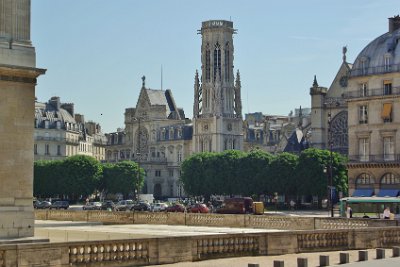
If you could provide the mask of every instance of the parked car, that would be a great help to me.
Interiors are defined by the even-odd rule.
[[[149,211],[151,210],[151,206],[148,202],[142,201],[136,203],[131,207],[131,211]]]
[[[166,203],[153,203],[152,207],[151,205],[151,210],[154,212],[165,211],[168,206]]]
[[[114,211],[115,209],[115,204],[114,202],[110,200],[107,200],[103,202],[100,209],[103,210],[109,210]]]
[[[188,208],[188,212],[197,213],[209,213],[209,208],[204,204],[200,203],[196,203],[192,205]]]
[[[166,208],[166,211],[169,212],[184,212],[185,210],[185,206],[179,203],[177,203],[173,205]]]
[[[134,201],[132,200],[120,200],[115,206],[115,210],[118,211],[125,211],[130,210],[134,203]]]
[[[39,209],[46,209],[50,208],[51,204],[51,202],[49,201],[36,201],[34,204],[34,208]]]
[[[234,214],[238,214],[253,213],[253,202],[252,198],[248,197],[236,197],[238,198],[233,198],[225,199],[223,204],[222,207],[221,207],[217,209],[217,213]]]
[[[67,201],[55,201],[54,204],[53,202],[49,208],[50,209],[68,209],[69,207],[69,202]]]
[[[102,205],[101,202],[89,202],[85,204],[82,208],[84,210],[100,210]]]

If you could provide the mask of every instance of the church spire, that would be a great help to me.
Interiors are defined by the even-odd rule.
[[[242,117],[242,110],[241,93],[241,86],[240,73],[238,69],[237,71],[235,85],[234,92],[235,90],[235,96],[234,100],[235,106],[235,112],[238,117]]]
[[[316,75],[314,75],[313,87],[318,87],[319,86],[317,80]]]
[[[196,117],[199,115],[200,109],[199,105],[200,103],[200,94],[201,94],[199,78],[199,77],[197,69],[195,74],[194,91],[194,99],[193,112],[193,116]]]

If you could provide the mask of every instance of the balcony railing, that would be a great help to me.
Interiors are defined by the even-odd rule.
[[[379,155],[350,155],[348,159],[350,163],[396,163],[400,162],[400,154],[381,154]]]
[[[351,76],[355,77],[359,76],[363,76],[381,74],[395,72],[399,72],[400,68],[400,64],[392,64],[390,65],[385,65],[374,67],[362,68],[352,69],[351,72]]]
[[[400,95],[400,86],[396,86],[398,87],[392,87],[390,91],[382,87],[383,88],[377,88],[369,89],[365,92],[364,92],[360,89],[356,91],[351,91],[344,94],[344,97],[348,99],[351,98],[358,98],[365,97],[380,96],[399,95]]]

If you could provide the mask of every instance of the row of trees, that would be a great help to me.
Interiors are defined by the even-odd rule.
[[[186,159],[182,164],[182,175],[180,179],[187,193],[194,196],[202,195],[207,198],[211,195],[242,195],[246,196],[266,194],[272,195],[276,192],[291,196],[307,196],[311,195],[322,196],[327,196],[329,181],[330,152],[326,150],[312,149],[306,149],[299,155],[287,153],[282,153],[275,156],[259,150],[255,150],[248,153],[233,150],[220,153],[211,153],[207,152],[196,154]],[[336,153],[332,153],[332,166],[333,184],[337,191],[346,194],[348,189],[346,163],[346,158]]]
[[[57,195],[74,201],[78,199],[82,196],[87,197],[95,192],[112,193],[110,194],[121,193],[126,196],[132,193],[136,194],[144,184],[144,172],[142,168],[139,175],[139,167],[137,163],[130,161],[125,161],[112,164],[102,164],[90,156],[76,155],[63,160],[49,161],[36,161],[34,164],[34,195],[41,198],[47,198],[57,196]]]

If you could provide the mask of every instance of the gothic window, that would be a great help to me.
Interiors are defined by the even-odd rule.
[[[227,42],[225,46],[224,56],[225,64],[225,81],[228,82],[230,77],[230,63],[229,42]]]
[[[234,138],[232,141],[232,149],[236,149],[236,141]]]
[[[210,60],[210,54],[209,45],[207,44],[206,50],[205,69],[206,77],[205,77],[207,82],[209,82],[211,78],[211,74],[210,71],[211,73]]]
[[[383,140],[383,148],[384,160],[386,161],[390,161],[394,160],[394,138],[392,137],[384,137]]]
[[[356,186],[359,185],[371,185],[375,183],[374,179],[368,174],[367,173],[363,173],[359,175],[356,180]]]
[[[50,155],[50,153],[49,144],[45,144],[45,155]]]
[[[38,153],[37,144],[34,144],[34,154],[37,155]]]
[[[177,162],[182,162],[182,150],[178,150],[177,153]]]
[[[169,170],[169,177],[173,177],[174,175],[174,170]]]
[[[345,111],[343,111],[339,113],[333,118],[331,123],[332,139],[333,150],[337,152],[346,153],[348,149],[348,113]]]
[[[369,160],[369,139],[367,138],[360,138],[358,141],[359,149],[359,153],[360,161],[362,161],[364,162]]]
[[[173,140],[174,138],[174,130],[172,127],[169,131],[169,140]]]
[[[393,173],[386,173],[381,179],[380,184],[383,185],[387,185],[400,184],[400,178],[395,176]]]
[[[368,122],[368,106],[366,105],[363,105],[359,106],[359,123],[362,124],[367,124]]]
[[[61,153],[61,145],[57,145],[57,155],[59,155],[60,157]]]
[[[135,138],[136,142],[136,152],[137,156],[141,159],[147,158],[148,150],[149,152],[148,144],[149,134],[146,128],[142,126],[137,130]]]
[[[161,170],[155,170],[155,176],[157,177],[161,177]]]
[[[182,138],[182,130],[180,127],[177,131],[177,138],[180,139]]]
[[[220,78],[221,76],[221,49],[219,44],[218,42],[215,46],[214,51],[214,80],[215,82],[218,74]]]

